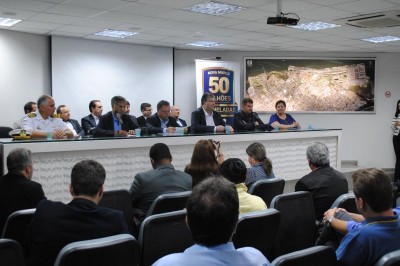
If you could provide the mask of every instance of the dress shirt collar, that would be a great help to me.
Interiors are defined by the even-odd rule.
[[[184,251],[184,253],[191,253],[209,251],[231,251],[235,250],[235,248],[232,242],[228,242],[220,245],[209,247],[197,244],[195,244]]]

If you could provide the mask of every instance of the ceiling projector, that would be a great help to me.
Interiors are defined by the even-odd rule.
[[[299,19],[294,18],[290,18],[282,16],[279,16],[275,17],[268,17],[267,22],[267,24],[273,25],[284,26],[296,26],[299,20]]]

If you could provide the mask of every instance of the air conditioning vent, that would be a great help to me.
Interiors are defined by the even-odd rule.
[[[380,28],[400,26],[400,10],[394,10],[392,11],[388,11],[361,15],[357,16],[349,17],[336,20],[334,21],[339,23],[360,28]]]

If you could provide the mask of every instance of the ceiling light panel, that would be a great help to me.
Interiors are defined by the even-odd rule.
[[[389,36],[380,36],[382,37],[377,37],[361,39],[361,40],[374,43],[381,43],[386,42],[399,41],[400,39],[399,37]]]
[[[5,18],[0,17],[0,26],[4,26],[8,27],[16,24],[22,21],[22,20],[19,19]]]
[[[125,38],[138,34],[137,32],[122,31],[116,30],[112,30],[106,29],[106,30],[99,32],[98,32],[93,35],[102,36],[117,38]]]
[[[247,8],[239,6],[238,6],[222,3],[210,1],[208,2],[202,3],[200,4],[185,8],[182,9],[193,12],[205,14],[219,16],[217,15],[222,15],[235,12],[238,12]]]
[[[223,45],[223,44],[219,42],[205,41],[196,41],[198,42],[189,43],[185,44],[190,46],[205,47],[215,47]]]
[[[320,30],[332,28],[339,27],[342,25],[333,24],[322,22],[311,22],[309,23],[305,23],[299,24],[295,26],[290,26],[288,27],[299,29],[310,31]]]

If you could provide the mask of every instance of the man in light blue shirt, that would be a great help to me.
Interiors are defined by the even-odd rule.
[[[168,255],[156,261],[153,265],[157,266],[180,265],[200,266],[207,265],[224,265],[235,266],[244,265],[248,266],[255,265],[271,265],[260,251],[251,247],[247,247],[236,249],[231,241],[232,236],[237,224],[239,212],[239,202],[237,193],[234,184],[223,178],[212,177],[205,180],[196,186],[194,188],[187,204],[187,224],[191,232],[195,244],[187,249],[182,253],[177,253]]]

